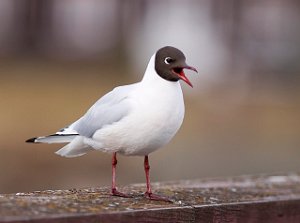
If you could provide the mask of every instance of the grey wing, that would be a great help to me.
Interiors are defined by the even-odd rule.
[[[92,137],[95,132],[105,126],[119,121],[123,118],[127,116],[130,111],[131,104],[129,99],[128,101],[128,95],[134,88],[136,84],[131,84],[133,85],[128,85],[115,88],[114,90],[105,95],[101,98],[89,109],[85,115],[68,127],[70,128],[78,133],[83,136]]]

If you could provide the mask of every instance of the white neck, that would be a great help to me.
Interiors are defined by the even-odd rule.
[[[156,71],[155,68],[155,53],[150,59],[149,63],[148,64],[142,80],[141,83],[147,85],[152,84],[159,85],[157,84],[165,85],[174,86],[174,85],[180,88],[181,88],[179,81],[175,82],[166,80],[159,76]]]

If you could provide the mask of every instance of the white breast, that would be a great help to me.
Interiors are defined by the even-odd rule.
[[[129,131],[131,136],[135,141],[132,145],[122,149],[125,154],[146,155],[163,146],[171,140],[181,126],[184,116],[184,106],[182,92],[179,83],[172,83],[170,82],[168,87],[160,88],[153,91],[141,94],[139,100],[131,117],[128,118],[128,123],[131,127]],[[130,141],[128,141],[129,145]]]

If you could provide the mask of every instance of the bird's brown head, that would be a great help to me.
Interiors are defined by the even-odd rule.
[[[194,87],[186,76],[183,70],[185,69],[189,69],[194,71],[197,72],[196,68],[193,67],[186,64],[186,60],[185,56],[181,51],[176,48],[169,46],[167,46],[160,49],[156,52],[155,59],[155,69],[158,75],[164,79],[169,81],[173,81],[175,82],[181,80],[185,81],[189,86]]]

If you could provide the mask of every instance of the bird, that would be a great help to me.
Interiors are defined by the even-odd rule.
[[[167,198],[153,193],[150,182],[150,175],[149,154],[157,150],[167,144],[174,136],[182,125],[184,117],[185,109],[184,101],[180,79],[193,88],[193,85],[184,73],[184,69],[188,69],[198,73],[197,69],[191,66],[187,65],[185,56],[181,50],[171,46],[166,46],[157,50],[151,57],[141,81],[136,83],[116,87],[93,104],[82,117],[73,123],[51,135],[31,138],[25,141],[28,143],[68,143],[55,153],[63,157],[78,157],[95,150],[112,154],[112,174],[111,195],[123,197],[133,197],[119,191],[116,186],[116,178],[117,154],[128,156],[143,156],[147,190],[143,195],[150,200],[167,201],[171,201]]]

